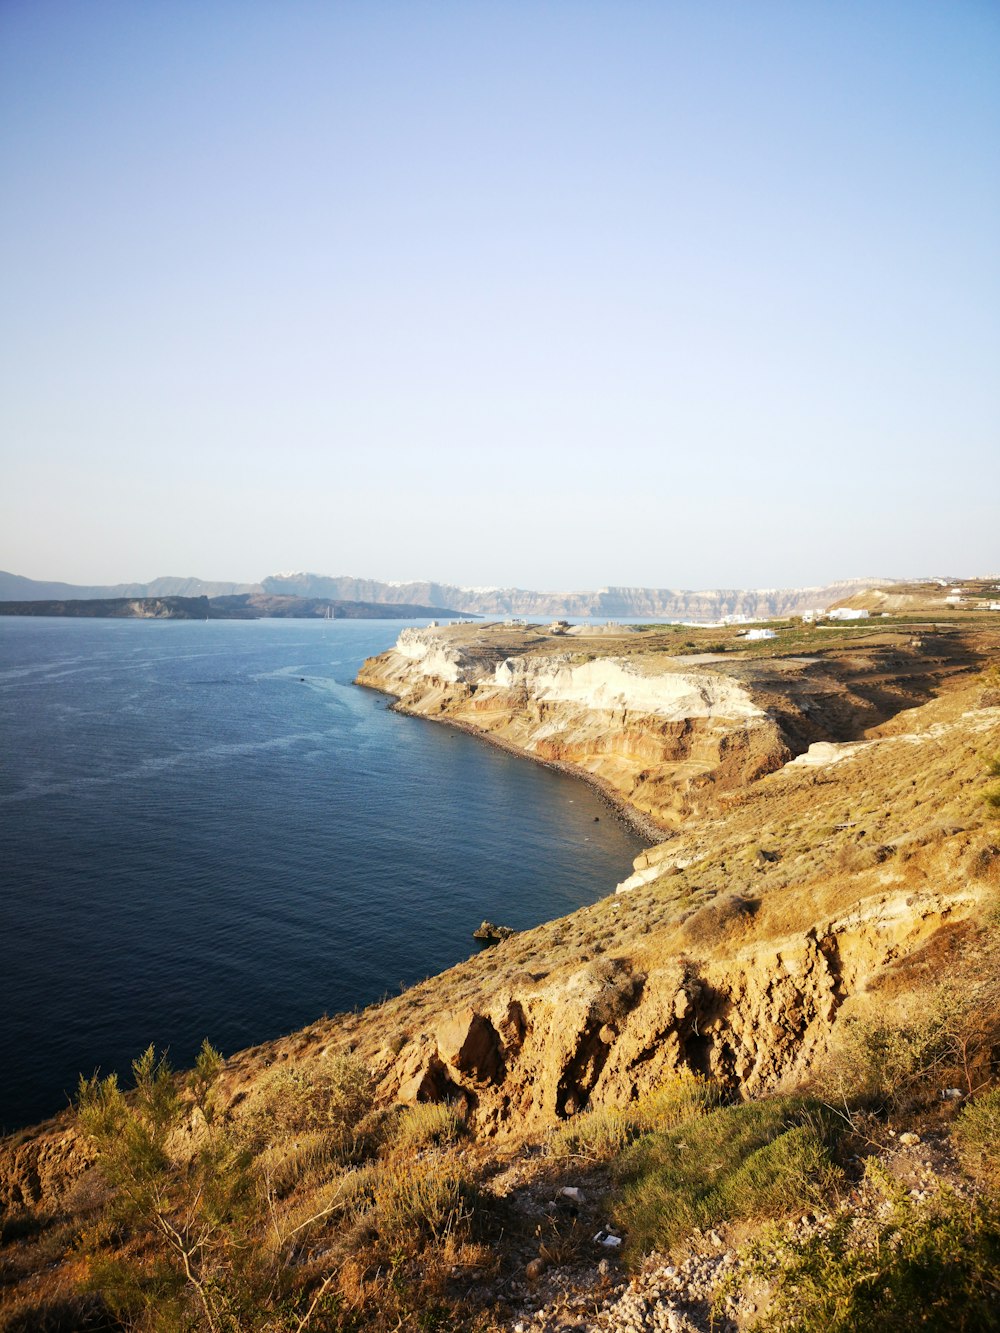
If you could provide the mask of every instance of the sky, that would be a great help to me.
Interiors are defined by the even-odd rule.
[[[528,0],[237,0],[88,0],[3,0],[0,4],[0,567],[29,577],[92,584],[184,575],[252,582],[280,570],[562,590],[624,585],[702,588],[807,585],[845,577],[991,573],[1000,570],[1000,5],[992,1]]]

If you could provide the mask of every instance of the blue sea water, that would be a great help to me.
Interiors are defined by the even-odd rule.
[[[351,684],[361,660],[392,645],[399,623],[334,621],[183,622],[0,618],[0,1127],[15,1128],[65,1107],[80,1072],[120,1071],[150,1042],[168,1048],[174,1065],[190,1063],[204,1036],[227,1053],[393,992],[474,952],[471,930],[485,917],[523,929],[597,899],[626,874],[641,844],[587,785],[498,750],[452,728],[391,713],[386,698]]]

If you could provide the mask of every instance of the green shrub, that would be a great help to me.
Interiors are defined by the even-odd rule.
[[[130,1327],[163,1329],[203,1326],[217,1331],[236,1323],[274,1291],[275,1273],[257,1263],[259,1252],[252,1244],[253,1225],[259,1202],[250,1153],[243,1142],[215,1124],[213,1087],[222,1060],[206,1041],[187,1085],[187,1100],[164,1055],[157,1059],[152,1045],[132,1065],[136,1089],[126,1096],[114,1075],[80,1080],[77,1108],[79,1128],[96,1146],[100,1167],[114,1194],[103,1216],[81,1238],[80,1251],[88,1266],[92,1285]],[[177,1154],[193,1106],[200,1114],[202,1130],[185,1156]],[[125,1236],[135,1243],[132,1249],[121,1250],[115,1240]]]
[[[370,1072],[362,1062],[351,1056],[337,1055],[324,1065],[308,1069],[280,1068],[270,1073],[244,1118],[247,1130],[260,1149],[288,1134],[300,1135],[322,1132],[330,1153],[344,1161],[359,1160],[373,1150],[378,1141],[378,1125],[372,1117],[374,1085]]]
[[[440,1241],[467,1223],[472,1214],[473,1196],[470,1182],[455,1162],[438,1159],[391,1159],[379,1167],[372,1190],[372,1211],[368,1219],[388,1252],[412,1253],[430,1241]]]
[[[952,1134],[962,1164],[971,1175],[989,1188],[1000,1192],[1000,1087],[979,1096],[962,1110],[953,1127]]]
[[[959,1026],[967,1011],[961,997],[956,995],[953,1003],[944,988],[923,998],[920,1010],[892,1022],[875,1013],[849,1017],[839,1026],[837,1046],[822,1080],[826,1092],[839,1101],[864,1101],[888,1108],[905,1106],[920,1087],[932,1076],[954,1068],[959,1057],[956,1051]]]
[[[628,1145],[643,1134],[676,1127],[718,1104],[719,1092],[717,1085],[696,1075],[683,1072],[675,1075],[655,1089],[623,1107],[595,1108],[575,1117],[556,1132],[550,1141],[550,1152],[556,1157],[580,1156],[595,1160],[610,1160],[617,1157]]]
[[[764,1333],[868,1333],[872,1330],[924,1329],[944,1333],[983,1333],[1000,1328],[1000,1213],[994,1200],[966,1200],[947,1190],[928,1203],[914,1203],[898,1185],[882,1182],[891,1203],[888,1213],[860,1221],[851,1213],[838,1214],[828,1226],[801,1240],[789,1240],[771,1227],[742,1255],[744,1263],[717,1296],[717,1310],[737,1288],[751,1279],[768,1283],[771,1290],[766,1317],[752,1327]]]
[[[774,1099],[721,1108],[677,1128],[651,1134],[635,1143],[623,1156],[619,1169],[621,1193],[613,1215],[629,1234],[629,1248],[641,1253],[675,1244],[697,1227],[704,1228],[730,1220],[772,1217],[816,1200],[832,1188],[838,1177],[826,1144],[833,1136],[832,1120],[819,1105],[792,1099]]]

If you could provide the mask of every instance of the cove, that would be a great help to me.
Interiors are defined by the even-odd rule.
[[[193,622],[0,619],[0,866],[0,997],[2,1004],[0,1126],[10,1130],[65,1107],[80,1072],[127,1072],[130,1061],[152,1041],[183,1067],[206,1036],[225,1053],[287,1033],[319,1017],[365,1005],[457,962],[476,950],[470,932],[486,917],[522,930],[596,900],[627,875],[642,842],[586,784],[495,748],[452,728],[392,713],[386,698],[351,684],[362,660],[392,645],[400,622]]]

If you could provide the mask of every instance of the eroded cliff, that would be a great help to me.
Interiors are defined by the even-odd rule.
[[[720,793],[736,790],[777,769],[816,741],[849,739],[911,705],[922,702],[979,662],[977,647],[960,635],[935,635],[933,646],[899,633],[823,647],[820,653],[757,656],[747,653],[733,630],[697,634],[714,651],[678,653],[696,632],[682,627],[619,628],[577,637],[563,627],[457,626],[403,631],[394,649],[364,663],[357,682],[395,695],[401,710],[463,726],[540,760],[562,764],[591,779],[663,830],[674,830],[693,814],[708,810]]]

